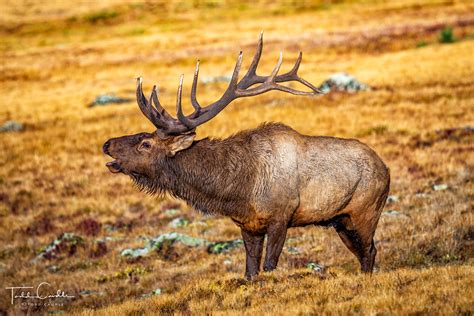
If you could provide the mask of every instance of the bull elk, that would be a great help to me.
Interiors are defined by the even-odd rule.
[[[255,56],[247,72],[239,82],[238,77],[242,61],[242,52],[238,57],[228,88],[220,99],[205,107],[201,107],[196,98],[199,67],[197,63],[191,90],[191,103],[195,109],[188,117],[183,114],[181,103],[183,76],[180,81],[177,93],[177,118],[173,118],[162,106],[158,100],[156,87],[152,88],[151,96],[147,99],[142,92],[142,79],[138,77],[136,95],[138,104],[143,114],[157,127],[154,133],[142,133],[110,139],[103,146],[103,152],[116,160],[105,164],[112,173],[123,173],[131,177],[136,184],[150,193],[166,192],[185,201],[194,208],[206,214],[221,214],[229,217],[240,227],[246,251],[246,277],[251,278],[259,273],[265,234],[267,238],[264,271],[275,269],[285,241],[288,228],[315,224],[334,227],[345,245],[357,257],[364,272],[372,272],[376,253],[373,236],[389,190],[390,177],[389,170],[375,152],[363,143],[352,139],[304,135],[280,123],[268,123],[251,130],[242,131],[225,139],[207,139],[195,140],[195,128],[212,119],[230,103],[237,98],[253,96],[273,90],[277,90],[297,95],[313,95],[321,93],[318,89],[297,74],[302,58],[300,54],[292,70],[284,74],[277,75],[283,60],[281,54],[277,64],[269,76],[256,75],[256,71],[262,52],[263,41],[261,35]],[[289,81],[296,81],[309,88],[311,92],[300,91],[278,84]]]

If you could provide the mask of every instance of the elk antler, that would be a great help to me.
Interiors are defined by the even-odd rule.
[[[213,103],[205,107],[201,107],[196,98],[196,94],[199,69],[199,61],[197,62],[191,92],[191,103],[194,108],[194,112],[188,116],[183,115],[181,103],[183,79],[183,75],[181,75],[177,93],[177,119],[173,118],[161,105],[157,97],[156,86],[154,86],[149,100],[147,100],[142,91],[142,78],[137,78],[137,101],[140,108],[144,115],[156,126],[158,135],[164,139],[168,136],[181,134],[192,131],[198,126],[208,121],[214,117],[236,98],[253,96],[273,90],[277,90],[297,95],[306,95],[310,96],[323,93],[320,90],[310,83],[298,76],[297,72],[302,59],[302,51],[299,56],[293,68],[288,72],[281,75],[277,75],[282,63],[282,56],[281,52],[277,64],[269,76],[260,76],[255,73],[261,56],[263,45],[263,31],[259,39],[256,53],[248,70],[242,79],[238,82],[238,76],[242,61],[242,51],[239,55],[228,87],[221,98]],[[312,90],[311,92],[300,91],[284,86],[278,84],[278,82],[296,81],[306,86]],[[261,84],[252,88],[254,84]]]

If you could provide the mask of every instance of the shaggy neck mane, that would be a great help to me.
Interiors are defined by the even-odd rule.
[[[161,191],[169,192],[174,196],[182,199],[198,210],[208,214],[219,214],[239,218],[247,216],[243,212],[249,209],[249,199],[254,185],[256,169],[253,163],[252,155],[244,144],[249,140],[236,136],[223,140],[217,139],[213,140],[205,139],[194,142],[190,148],[179,152],[173,158],[166,158],[161,170],[156,170],[159,174],[157,186]]]

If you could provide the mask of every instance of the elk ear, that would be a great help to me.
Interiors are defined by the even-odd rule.
[[[192,144],[196,135],[195,133],[188,133],[190,134],[185,134],[173,137],[171,141],[167,144],[167,150],[166,155],[169,157],[173,157],[179,151],[189,148]]]

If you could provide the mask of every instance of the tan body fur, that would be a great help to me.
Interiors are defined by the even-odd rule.
[[[389,179],[389,171],[373,150],[356,140],[325,137],[304,136],[283,125],[275,124],[251,131],[251,140],[248,145],[257,161],[257,180],[253,189],[253,198],[251,202],[251,211],[241,218],[232,217],[243,228],[251,232],[265,231],[269,222],[276,216],[281,220],[288,222],[290,227],[304,226],[330,220],[339,214],[347,214],[354,218],[373,226],[378,218],[380,212],[377,208],[388,191]],[[364,217],[365,209],[375,208],[379,213]]]

